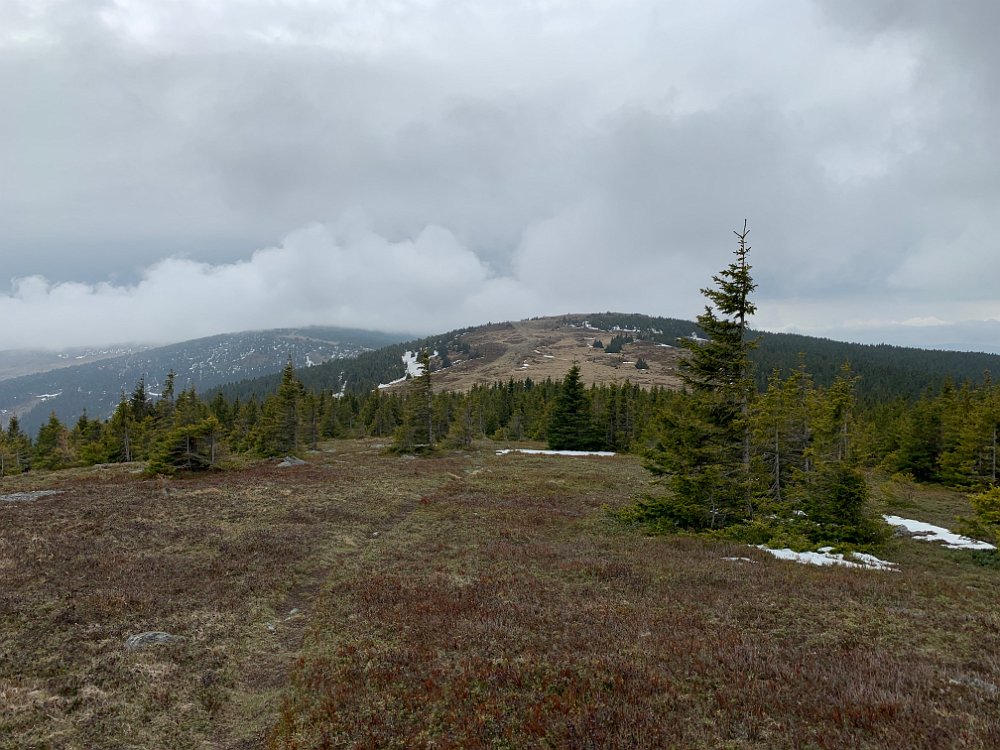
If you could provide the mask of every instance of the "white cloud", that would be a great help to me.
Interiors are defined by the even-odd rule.
[[[431,329],[498,317],[615,308],[691,318],[701,307],[697,291],[728,258],[730,230],[749,217],[762,325],[836,335],[908,319],[985,320],[998,315],[992,232],[1000,199],[1000,147],[994,134],[1000,114],[1000,49],[992,37],[1000,6],[988,0],[960,0],[954,7],[925,0],[712,0],[511,0],[236,1],[24,0],[0,4],[0,171],[12,189],[0,192],[0,274],[18,280],[0,306],[30,338],[79,344],[118,326],[108,340],[188,337],[209,331],[304,322],[336,322]]]
[[[245,261],[215,265],[182,258],[168,258],[144,270],[140,281],[133,285],[52,283],[37,275],[14,280],[10,293],[0,297],[0,318],[20,321],[0,332],[0,348],[55,348],[85,341],[93,344],[135,341],[165,342],[235,330],[316,324],[336,324],[374,329],[430,332],[466,324],[470,320],[500,319],[533,307],[534,291],[514,279],[494,277],[486,265],[446,229],[430,225],[413,238],[393,242],[360,226],[356,215],[334,226],[314,224],[289,234],[279,246],[259,250]]]

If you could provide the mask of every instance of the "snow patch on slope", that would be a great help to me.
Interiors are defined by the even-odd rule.
[[[498,449],[495,454],[499,456],[513,453],[517,453],[533,455],[567,456],[595,456],[608,457],[615,456],[617,453],[610,451],[591,451],[557,450],[524,449]]]
[[[956,534],[942,527],[914,520],[891,515],[883,515],[884,519],[889,525],[904,528],[916,539],[927,541],[938,541],[943,542],[945,547],[951,549],[991,550],[996,549],[995,545]]]
[[[823,547],[814,552],[797,552],[787,548],[775,549],[756,544],[756,548],[764,551],[779,559],[792,561],[804,564],[823,566],[837,566],[881,570],[899,571],[896,564],[891,562],[882,560],[872,555],[858,552],[850,553],[850,559],[845,558],[843,553],[834,553],[832,547]]]

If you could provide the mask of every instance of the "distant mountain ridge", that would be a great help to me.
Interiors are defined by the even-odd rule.
[[[168,371],[175,370],[177,392],[191,384],[205,397],[220,391],[227,399],[263,397],[277,389],[281,369],[291,355],[299,378],[308,389],[361,394],[405,377],[404,353],[426,347],[439,353],[433,360],[435,389],[466,390],[472,386],[510,380],[561,378],[575,360],[581,362],[586,382],[622,382],[626,379],[647,387],[677,387],[678,338],[704,335],[693,321],[628,313],[606,312],[545,317],[457,329],[448,333],[400,342],[402,336],[356,329],[308,327],[220,335],[111,357],[96,362],[0,381],[0,424],[16,412],[25,430],[33,434],[53,409],[62,421],[71,426],[85,409],[90,417],[107,418],[118,403],[123,390],[128,394],[142,376],[151,394],[158,394]],[[754,353],[757,380],[762,386],[775,368],[787,373],[798,364],[801,353],[817,384],[828,385],[846,360],[861,378],[857,394],[866,403],[885,401],[897,396],[912,399],[946,381],[982,383],[986,371],[1000,375],[1000,355],[849,343],[794,334],[759,332],[759,344]],[[634,338],[614,354],[593,348],[596,338],[607,344],[617,335]],[[640,358],[649,368],[634,367]]]
[[[105,347],[75,347],[57,351],[25,349],[9,350],[0,351],[0,381],[62,368],[76,366],[110,358],[117,357],[152,348],[152,345],[136,345],[121,344]]]
[[[351,357],[383,347],[400,339],[399,335],[355,329],[331,327],[302,327],[224,334],[148,349],[138,349],[90,363],[41,372],[0,381],[0,422],[6,424],[12,414],[16,413],[24,429],[33,434],[53,410],[65,424],[72,425],[84,410],[92,417],[107,418],[118,404],[122,390],[129,394],[141,377],[152,394],[158,394],[169,370],[176,371],[175,391],[193,385],[201,393],[221,384],[280,371],[290,356],[297,369],[304,370],[332,360]]]
[[[458,329],[447,333],[395,344],[345,360],[333,361],[298,374],[308,389],[362,393],[405,376],[402,354],[425,347],[444,355],[435,358],[435,391],[446,387],[464,391],[476,383],[561,377],[576,358],[584,366],[586,382],[620,382],[626,378],[647,385],[676,386],[676,349],[670,349],[679,338],[705,335],[693,321],[628,313],[607,312],[556,316]],[[753,355],[758,383],[763,387],[774,368],[788,374],[803,357],[817,384],[830,385],[845,361],[862,379],[858,388],[859,397],[868,404],[897,397],[916,398],[926,389],[939,387],[946,379],[982,383],[986,371],[1000,375],[1000,354],[941,351],[897,346],[856,344],[788,333],[753,332],[760,340]],[[262,397],[276,389],[279,379],[276,374],[227,384],[218,389],[228,398]],[[605,345],[614,334],[631,334],[637,342],[626,345],[616,361],[584,344],[603,337]],[[649,361],[650,370],[636,371],[632,359],[640,356]]]

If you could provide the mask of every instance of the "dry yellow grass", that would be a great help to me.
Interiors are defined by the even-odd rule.
[[[679,386],[676,370],[681,354],[680,350],[643,341],[626,344],[621,354],[608,354],[591,346],[597,337],[607,345],[615,332],[568,326],[558,318],[543,318],[483,327],[466,334],[463,338],[481,357],[458,362],[460,355],[451,355],[457,364],[444,370],[436,371],[432,379],[434,391],[467,391],[475,384],[489,384],[499,381],[531,379],[537,382],[547,379],[561,380],[575,361],[580,367],[582,380],[588,384],[620,384],[628,380],[645,388],[656,386],[674,388]],[[650,365],[648,370],[638,370],[633,366],[640,356]]]

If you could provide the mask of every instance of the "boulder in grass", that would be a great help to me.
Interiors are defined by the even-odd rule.
[[[286,456],[281,462],[276,465],[279,467],[289,467],[298,466],[306,464],[305,461],[293,456]]]

